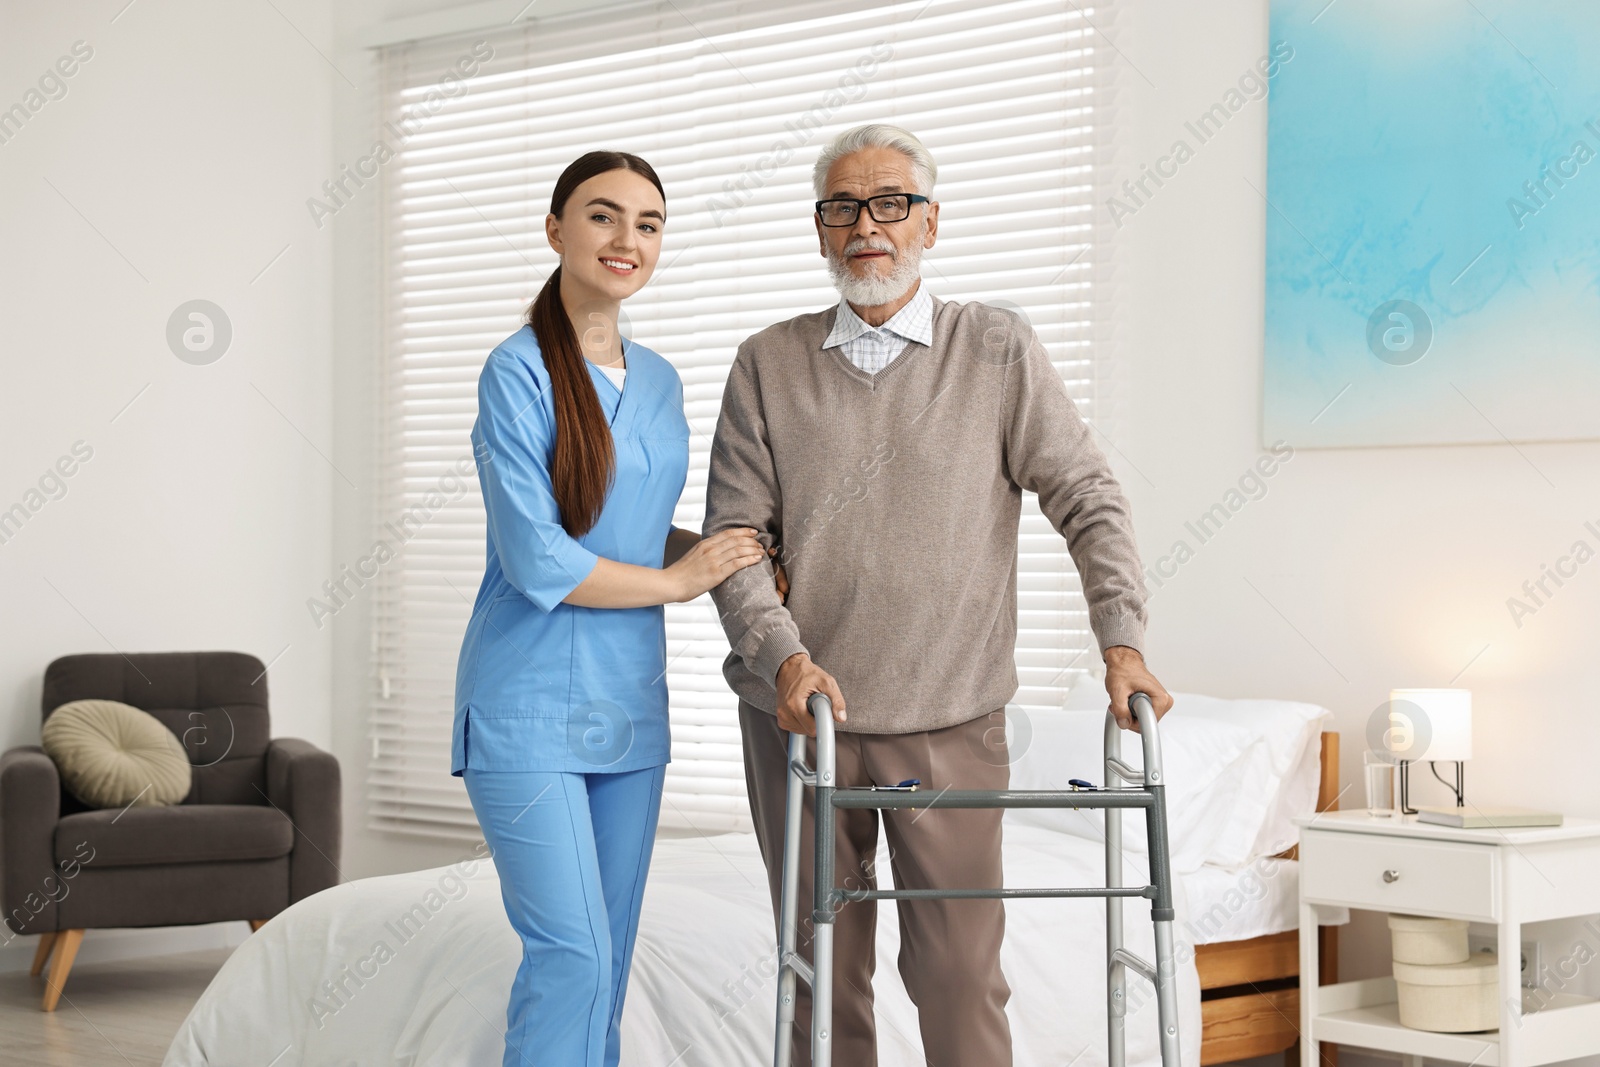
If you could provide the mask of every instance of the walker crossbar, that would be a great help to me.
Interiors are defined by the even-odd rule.
[[[831,702],[820,692],[809,697],[808,708],[817,725],[817,768],[806,766],[806,735],[790,734],[782,889],[780,908],[780,956],[774,1067],[790,1067],[797,981],[804,979],[813,990],[811,1045],[813,1067],[831,1067],[832,978],[834,915],[846,901],[953,898],[1104,897],[1107,905],[1106,954],[1109,1067],[1125,1067],[1126,971],[1132,970],[1150,980],[1156,989],[1161,1067],[1180,1067],[1172,922],[1174,918],[1161,752],[1156,717],[1148,695],[1136,692],[1130,699],[1143,748],[1143,770],[1134,769],[1120,759],[1121,729],[1108,711],[1103,738],[1107,788],[1052,791],[946,789],[930,796],[895,789],[841,788],[836,785],[836,751]],[[834,855],[835,814],[838,809],[1095,807],[1105,810],[1105,887],[850,890],[835,886]],[[806,787],[814,789],[815,841],[812,920],[814,924],[813,965],[797,953],[799,858],[803,794]],[[1145,809],[1150,885],[1122,887],[1121,809]],[[1157,960],[1151,964],[1124,948],[1121,903],[1124,896],[1150,899]],[[1137,788],[1110,787],[1115,780],[1138,784]]]
[[[948,790],[931,795],[909,792],[891,792],[866,788],[840,789],[833,795],[834,808],[998,808],[1057,807],[1068,808],[1153,807],[1156,794],[1140,789],[1073,790],[1069,791]]]
[[[1079,897],[1138,897],[1154,899],[1154,886],[1108,888],[1082,887],[1017,889],[920,889],[898,890],[838,890],[837,900],[916,899],[952,898],[957,899],[982,898]]]

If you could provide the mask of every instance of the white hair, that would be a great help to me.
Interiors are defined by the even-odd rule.
[[[913,192],[930,196],[936,177],[936,166],[930,153],[917,137],[905,129],[887,124],[876,123],[858,126],[840,133],[823,150],[813,168],[813,182],[816,199],[825,199],[828,194],[826,183],[828,171],[835,162],[845,156],[872,147],[888,148],[900,152],[910,159],[915,186]]]

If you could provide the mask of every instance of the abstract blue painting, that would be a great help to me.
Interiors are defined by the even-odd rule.
[[[1600,437],[1600,3],[1587,0],[1272,0],[1270,39],[1295,49],[1269,90],[1262,439],[1315,447],[1557,440]]]

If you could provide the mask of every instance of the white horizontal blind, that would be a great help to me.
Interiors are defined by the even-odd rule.
[[[811,223],[811,163],[832,134],[861,122],[890,121],[919,133],[941,167],[935,195],[943,204],[939,242],[924,258],[924,283],[936,297],[1013,305],[1031,320],[1087,418],[1097,422],[1097,366],[1105,366],[1110,289],[1108,250],[1094,218],[1106,183],[1112,10],[1057,0],[924,0],[902,3],[678,2],[531,22],[507,31],[396,47],[384,53],[385,99],[395,156],[386,165],[388,343],[381,516],[391,521],[419,503],[429,514],[379,576],[369,809],[373,827],[456,836],[477,828],[459,780],[447,775],[455,661],[482,570],[485,524],[474,475],[462,493],[440,483],[457,460],[469,467],[476,379],[488,351],[514,329],[556,259],[542,235],[550,190],[561,169],[584,151],[605,146],[639,153],[656,167],[668,191],[662,262],[650,284],[625,306],[624,333],[666,356],[681,372],[692,435],[690,476],[674,522],[698,531],[703,515],[707,460],[727,371],[739,340],[772,322],[836,303]],[[719,669],[728,647],[709,598],[666,608],[673,744],[662,825],[709,831],[749,827],[735,706]],[[1019,545],[1019,705],[1056,706],[1093,653],[1083,600],[1065,544],[1028,500]],[[492,56],[454,83],[444,71],[492,50]]]

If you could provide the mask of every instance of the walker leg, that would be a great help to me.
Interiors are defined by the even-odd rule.
[[[1109,895],[1106,899],[1106,935],[1108,970],[1107,977],[1108,1047],[1108,1067],[1124,1067],[1126,1060],[1125,1038],[1126,990],[1126,967],[1117,956],[1123,947],[1122,898]],[[1120,887],[1122,863],[1121,814],[1119,809],[1108,807],[1105,811],[1106,881],[1107,887]]]
[[[1156,985],[1161,1062],[1164,1067],[1180,1067],[1180,1058],[1178,1036],[1178,1015],[1173,932],[1171,920],[1158,920],[1154,923],[1157,978]]]
[[[1156,958],[1155,963],[1160,1050],[1163,1067],[1180,1067],[1174,945],[1172,924],[1175,918],[1172,893],[1172,879],[1163,785],[1146,784],[1155,799],[1147,814],[1147,844],[1151,883],[1156,891],[1151,910],[1154,929]]]
[[[824,784],[819,761],[819,777],[815,792],[816,811],[814,829],[816,848],[813,870],[815,907],[814,914],[812,1005],[813,1009],[811,1050],[813,1067],[831,1067],[832,976],[834,949],[834,912],[830,898],[834,877],[834,846],[835,812],[832,803],[833,786]],[[827,779],[832,780],[831,767]]]
[[[1107,1067],[1124,1067],[1126,1061],[1125,1032],[1127,969],[1118,957],[1124,941],[1122,898],[1108,895],[1106,901],[1108,1052]],[[1106,874],[1105,885],[1110,888],[1121,888],[1123,867],[1121,811],[1117,807],[1103,808]],[[1119,779],[1111,761],[1120,758],[1121,749],[1120,728],[1108,714],[1104,730],[1105,780],[1108,789]]]
[[[787,780],[783,869],[780,914],[779,973],[774,1061],[775,1067],[791,1067],[798,975],[790,963],[797,951],[796,922],[804,783],[792,768],[795,762],[803,763],[805,755],[805,735],[795,733],[790,735],[788,751],[791,768]]]

